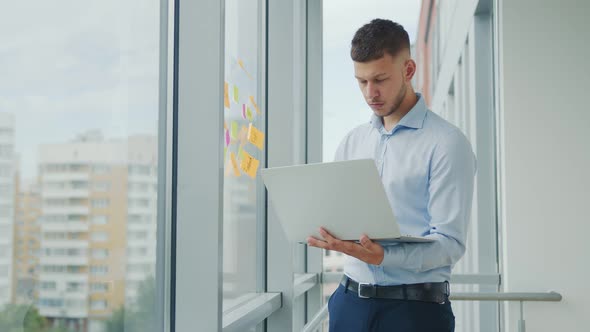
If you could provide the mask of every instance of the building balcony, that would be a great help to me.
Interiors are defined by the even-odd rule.
[[[88,232],[89,226],[87,222],[73,221],[68,222],[47,222],[42,224],[42,232],[56,231],[67,232]]]
[[[51,206],[43,205],[42,210],[44,214],[50,214],[65,215],[70,214],[85,215],[89,214],[90,210],[88,206]]]

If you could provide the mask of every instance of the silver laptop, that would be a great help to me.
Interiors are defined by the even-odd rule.
[[[402,235],[387,197],[374,161],[369,159],[261,169],[262,179],[267,188],[271,206],[275,209],[286,235],[291,242],[305,243],[309,235],[322,239],[317,230],[322,226],[339,239],[358,241],[363,233],[375,240],[406,242],[432,242],[429,238]]]

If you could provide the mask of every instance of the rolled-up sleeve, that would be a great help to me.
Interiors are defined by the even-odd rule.
[[[432,154],[430,165],[428,187],[428,209],[430,232],[426,237],[433,239],[432,243],[408,243],[384,246],[384,259],[380,265],[396,267],[414,272],[422,272],[445,266],[452,266],[464,255],[473,196],[476,161],[470,143],[460,131],[456,130],[449,133],[439,140]]]

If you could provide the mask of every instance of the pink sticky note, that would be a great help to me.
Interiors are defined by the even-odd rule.
[[[225,133],[225,142],[227,147],[230,143],[230,134],[229,130],[226,130]]]
[[[241,105],[243,106],[242,109],[242,115],[243,119],[246,119],[246,106],[245,104]]]

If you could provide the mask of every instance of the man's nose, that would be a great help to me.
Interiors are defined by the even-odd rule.
[[[376,86],[372,83],[367,83],[366,88],[366,97],[369,99],[373,99],[379,96],[379,92]]]

